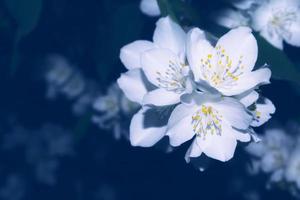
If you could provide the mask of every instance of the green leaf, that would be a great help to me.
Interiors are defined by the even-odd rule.
[[[266,64],[270,65],[270,69],[272,70],[272,78],[276,79],[292,81],[297,83],[300,84],[300,72],[293,63],[292,63],[284,52],[278,49],[277,49],[267,42],[265,39],[258,35],[256,35],[256,37],[258,44],[259,49],[258,54],[258,59],[257,64],[260,65]]]
[[[174,21],[178,23],[179,21],[176,16],[176,15],[173,5],[172,7],[172,3],[174,3],[174,0],[170,2],[169,0],[157,0],[160,10],[162,16],[170,16]]]
[[[8,10],[12,16],[16,21],[18,26],[18,30],[20,35],[23,36],[28,34],[34,29],[38,22],[40,15],[42,7],[42,0],[5,0],[6,6]]]

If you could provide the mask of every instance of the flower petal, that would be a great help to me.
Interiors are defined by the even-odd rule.
[[[190,158],[195,158],[201,156],[201,155],[203,152],[200,147],[199,147],[197,143],[197,139],[194,139],[192,143],[187,151],[185,155],[185,159],[188,164],[190,162]]]
[[[158,16],[160,15],[160,11],[159,6],[157,2],[157,0],[141,0],[140,7],[141,11],[145,14],[149,16],[156,17],[154,16]]]
[[[173,63],[178,64],[178,60],[175,54],[170,51],[171,50],[164,49],[160,49],[156,48],[156,49],[149,50],[142,54],[141,61],[142,68],[147,78],[150,82],[158,87],[160,87],[161,83],[160,84],[159,78],[161,78],[159,74],[164,75],[168,73],[167,71],[170,70],[170,63]]]
[[[166,125],[162,124],[159,117],[147,117],[148,113],[147,112],[151,109],[147,108],[142,108],[139,112],[134,115],[131,121],[130,128],[130,141],[132,146],[150,147],[157,143],[165,134],[166,130]]]
[[[173,146],[178,146],[187,141],[191,139],[195,134],[192,128],[192,115],[195,110],[195,107],[182,104],[181,104],[177,106],[176,107],[173,111],[168,122],[168,130],[166,135],[168,135],[170,140],[170,144]]]
[[[269,99],[265,98],[263,98],[263,103],[257,103],[256,105],[256,109],[254,112],[254,114],[255,118],[251,124],[251,126],[257,127],[260,126],[266,122],[271,118],[271,114],[274,114],[276,109],[274,105]]]
[[[239,99],[240,102],[246,107],[250,106],[251,105],[257,101],[259,97],[259,95],[256,91],[252,90],[253,91],[248,91],[240,95],[237,95],[236,98]]]
[[[120,58],[125,67],[129,70],[132,69],[141,67],[140,61],[141,53],[142,53],[153,48],[155,48],[155,46],[152,42],[144,40],[139,40],[125,46],[121,48],[120,54]]]
[[[148,105],[163,106],[172,105],[180,102],[180,94],[170,91],[165,90],[167,89],[160,88],[149,92],[144,96],[143,101],[143,105]]]
[[[203,152],[207,156],[220,161],[225,162],[229,160],[233,157],[237,144],[237,143],[236,139],[232,136],[232,128],[224,123],[223,125],[222,123],[222,131],[221,135],[213,134],[215,135],[206,135],[205,139],[204,139],[200,137],[196,137],[196,143]]]
[[[155,44],[162,48],[165,48],[170,50],[178,56],[180,56],[184,55],[185,51],[186,34],[182,28],[169,17],[164,17],[159,20],[156,24],[156,28],[154,33],[153,40]]]
[[[213,108],[217,110],[223,118],[223,120],[227,121],[230,125],[238,129],[246,130],[249,126],[252,121],[252,117],[247,111],[243,104],[242,104],[238,101],[232,98],[226,97],[222,99],[222,101],[214,103],[210,103],[213,107]]]
[[[247,132],[242,132],[233,128],[232,131],[232,132],[235,136],[238,141],[243,142],[250,142],[251,140],[251,136],[250,132],[246,131]]]
[[[257,59],[258,53],[258,48],[256,40],[252,33],[251,29],[247,27],[240,27],[230,31],[226,34],[220,38],[216,45],[217,50],[219,48],[222,53],[226,55],[232,62],[231,64],[233,68],[237,67],[241,61],[241,66],[243,66],[243,69],[239,69],[244,71],[245,72],[250,72],[253,68],[255,65]]]
[[[117,82],[119,86],[122,90],[128,99],[134,102],[141,104],[144,96],[147,92],[147,90],[142,73],[141,69],[134,69],[122,74],[121,76],[117,81]]]
[[[235,85],[229,88],[225,87],[220,87],[219,90],[220,91],[225,95],[229,96],[236,95],[240,94],[246,91],[254,88],[259,85],[266,84],[270,83],[271,73],[270,69],[266,68],[262,68],[255,71],[250,72],[239,77],[239,78],[235,83]]]
[[[201,59],[205,59],[209,54],[214,55],[215,50],[213,46],[210,44],[208,40],[206,40],[204,32],[198,28],[194,28],[188,32],[186,48],[187,50],[187,58],[194,75],[195,80],[199,82],[200,79],[205,80],[202,76]]]

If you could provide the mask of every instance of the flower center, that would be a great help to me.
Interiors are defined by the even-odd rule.
[[[210,106],[208,106],[202,105],[200,109],[192,116],[192,120],[193,130],[196,135],[205,139],[206,135],[208,134],[215,135],[213,134],[221,135],[222,128],[221,124],[222,120],[222,116],[215,110]]]
[[[243,74],[243,70],[244,66],[243,67],[242,62],[243,56],[240,56],[238,62],[236,66],[233,66],[233,62],[231,58],[226,53],[225,49],[221,47],[223,46],[218,45],[215,49],[216,49],[216,63],[213,63],[214,56],[212,54],[208,54],[206,58],[205,59],[201,59],[203,77],[208,81],[214,86],[226,85],[227,86],[233,86],[238,81],[240,76]],[[217,66],[212,66],[215,65]]]
[[[186,84],[186,79],[184,75],[184,71],[187,65],[175,63],[171,61],[169,61],[169,65],[166,71],[162,72],[156,72],[157,76],[157,80],[159,83],[158,87],[164,88],[169,91],[173,91],[177,93],[181,93],[185,90]]]
[[[268,26],[268,31],[270,35],[271,35],[275,34],[287,37],[290,37],[291,33],[289,29],[290,29],[291,24],[297,20],[297,16],[296,12],[291,9],[277,9],[273,11],[273,14],[269,21]]]

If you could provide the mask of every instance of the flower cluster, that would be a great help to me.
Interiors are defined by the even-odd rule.
[[[293,194],[299,196],[300,188],[300,137],[298,136],[296,140],[282,128],[273,128],[267,130],[260,143],[253,143],[249,145],[246,149],[247,152],[255,158],[252,161],[252,166],[249,171],[250,173],[255,174],[262,172],[270,175],[270,179],[268,183],[269,186],[276,184],[284,183]],[[294,125],[289,127],[289,131],[294,132],[299,135],[300,127]]]
[[[249,27],[240,27],[230,31],[219,39],[215,45],[208,40],[204,31],[194,27],[187,33],[167,16],[158,20],[153,37],[153,41],[139,40],[125,46],[121,49],[120,58],[122,62],[128,70],[118,79],[118,83],[128,99],[143,106],[132,118],[130,126],[130,141],[133,146],[151,147],[165,136],[169,136],[169,142],[174,148],[188,141],[193,140],[186,154],[187,162],[192,158],[199,157],[202,153],[209,157],[222,161],[228,161],[233,157],[238,141],[250,142],[253,131],[251,127],[259,126],[267,121],[276,110],[270,100],[260,97],[256,90],[261,85],[269,83],[271,71],[264,66],[258,69],[254,70],[258,54],[258,49],[256,40]]]
[[[283,40],[291,45],[299,47],[300,45],[300,0],[263,0],[259,1],[251,0],[242,0],[237,3],[233,3],[234,9],[227,9],[220,13],[216,20],[219,24],[228,28],[233,28],[242,25],[249,25],[270,43],[275,47],[279,49],[283,49]]]

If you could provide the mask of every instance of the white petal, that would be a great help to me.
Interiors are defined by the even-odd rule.
[[[156,27],[153,38],[154,43],[160,47],[163,48],[169,49],[178,56],[183,55],[185,51],[186,34],[182,28],[169,17],[163,17],[165,18],[161,18],[156,24]]]
[[[202,152],[203,153],[201,149],[198,145],[196,139],[194,139],[192,144],[190,146],[185,155],[185,159],[188,164],[190,162],[190,158],[195,158],[201,156]]]
[[[144,97],[143,100],[143,105],[148,105],[163,106],[172,105],[180,102],[180,94],[170,91],[165,90],[167,89],[159,88],[161,89],[156,89],[147,93]]]
[[[239,99],[240,102],[246,107],[250,106],[251,105],[257,101],[259,97],[259,95],[256,91],[252,90],[254,91],[248,91],[242,94],[237,96],[236,98]]]
[[[176,107],[173,111],[168,122],[168,130],[166,135],[168,135],[170,140],[170,144],[173,146],[178,146],[187,141],[191,139],[195,134],[192,128],[192,115],[194,111],[195,113],[195,107],[193,106],[189,106],[182,104],[181,104],[177,106]]]
[[[271,73],[270,69],[266,68],[262,68],[255,71],[250,72],[239,77],[239,78],[235,83],[235,85],[229,88],[227,87],[219,88],[219,89],[223,94],[228,96],[237,95],[242,93],[246,91],[254,88],[258,86],[259,85],[266,84],[270,83]]]
[[[205,139],[198,137],[196,137],[196,142],[199,147],[200,147],[204,154],[211,158],[225,162],[229,160],[233,157],[237,144],[237,143],[236,139],[232,136],[232,129],[231,127],[224,124],[222,126],[222,131],[221,135],[213,134],[215,135],[207,135]]]
[[[201,63],[201,59],[206,59],[209,54],[213,55],[215,54],[215,50],[208,40],[206,40],[204,32],[198,28],[194,28],[188,32],[186,48],[187,50],[187,58],[190,66],[194,74],[195,80],[198,81],[201,79],[204,80],[203,76],[202,75]]]
[[[147,89],[144,82],[142,73],[141,69],[133,69],[121,75],[121,76],[117,81],[117,82],[119,86],[122,90],[128,99],[134,102],[141,104],[144,96],[147,92]]]
[[[226,121],[232,126],[238,129],[242,129],[243,130],[248,129],[249,126],[252,121],[252,116],[248,113],[243,104],[232,98],[225,97],[222,101],[215,103],[210,103],[213,107],[213,108],[217,110],[223,118],[222,119]]]
[[[160,15],[160,11],[159,6],[157,2],[157,0],[141,0],[140,7],[141,11],[145,14],[149,16],[158,16]]]
[[[168,129],[171,129],[172,127],[177,125],[183,119],[190,116],[196,111],[197,107],[198,106],[191,105],[179,104],[179,105],[175,107],[175,108],[171,114],[171,115],[168,121]]]
[[[125,67],[130,70],[130,69],[139,68],[141,67],[140,61],[141,53],[142,53],[155,47],[155,46],[152,42],[143,40],[139,40],[129,44],[121,48],[120,54],[120,58]]]
[[[160,120],[158,116],[158,118],[153,118],[152,116],[151,120],[153,120],[153,126],[148,125],[149,122],[147,120],[151,118],[146,118],[146,114],[149,109],[145,108],[144,108],[134,115],[131,121],[130,128],[130,141],[132,146],[150,147],[157,143],[165,134],[166,130],[166,126],[162,126],[158,120]]]
[[[250,132],[242,132],[238,130],[234,129],[232,129],[232,132],[238,141],[243,142],[250,142],[251,138],[251,136]]]
[[[175,54],[174,54],[170,51],[166,49],[152,49],[142,54],[141,61],[142,68],[145,73],[146,76],[149,81],[158,87],[160,87],[160,83],[158,79],[161,77],[157,74],[159,73],[163,75],[165,75],[167,71],[169,68],[170,62],[177,63],[178,63],[178,60]]]
[[[291,24],[289,31],[291,33],[289,37],[285,37],[286,42],[290,44],[291,45],[299,47],[300,45],[300,20],[297,20],[297,21]]]
[[[276,109],[274,105],[269,99],[265,98],[262,100],[265,102],[261,103],[257,103],[256,106],[256,110],[254,112],[255,119],[251,124],[251,126],[257,127],[260,126],[266,122],[271,118],[271,114],[274,114]]]
[[[253,68],[255,65],[257,59],[258,53],[258,48],[256,40],[252,33],[251,29],[247,27],[240,27],[230,31],[219,39],[216,46],[218,48],[219,46],[222,51],[224,48],[224,54],[229,57],[232,61],[232,67],[234,68],[239,65],[238,64],[240,60],[241,61],[241,65],[243,65],[243,71],[246,72],[250,72]]]

